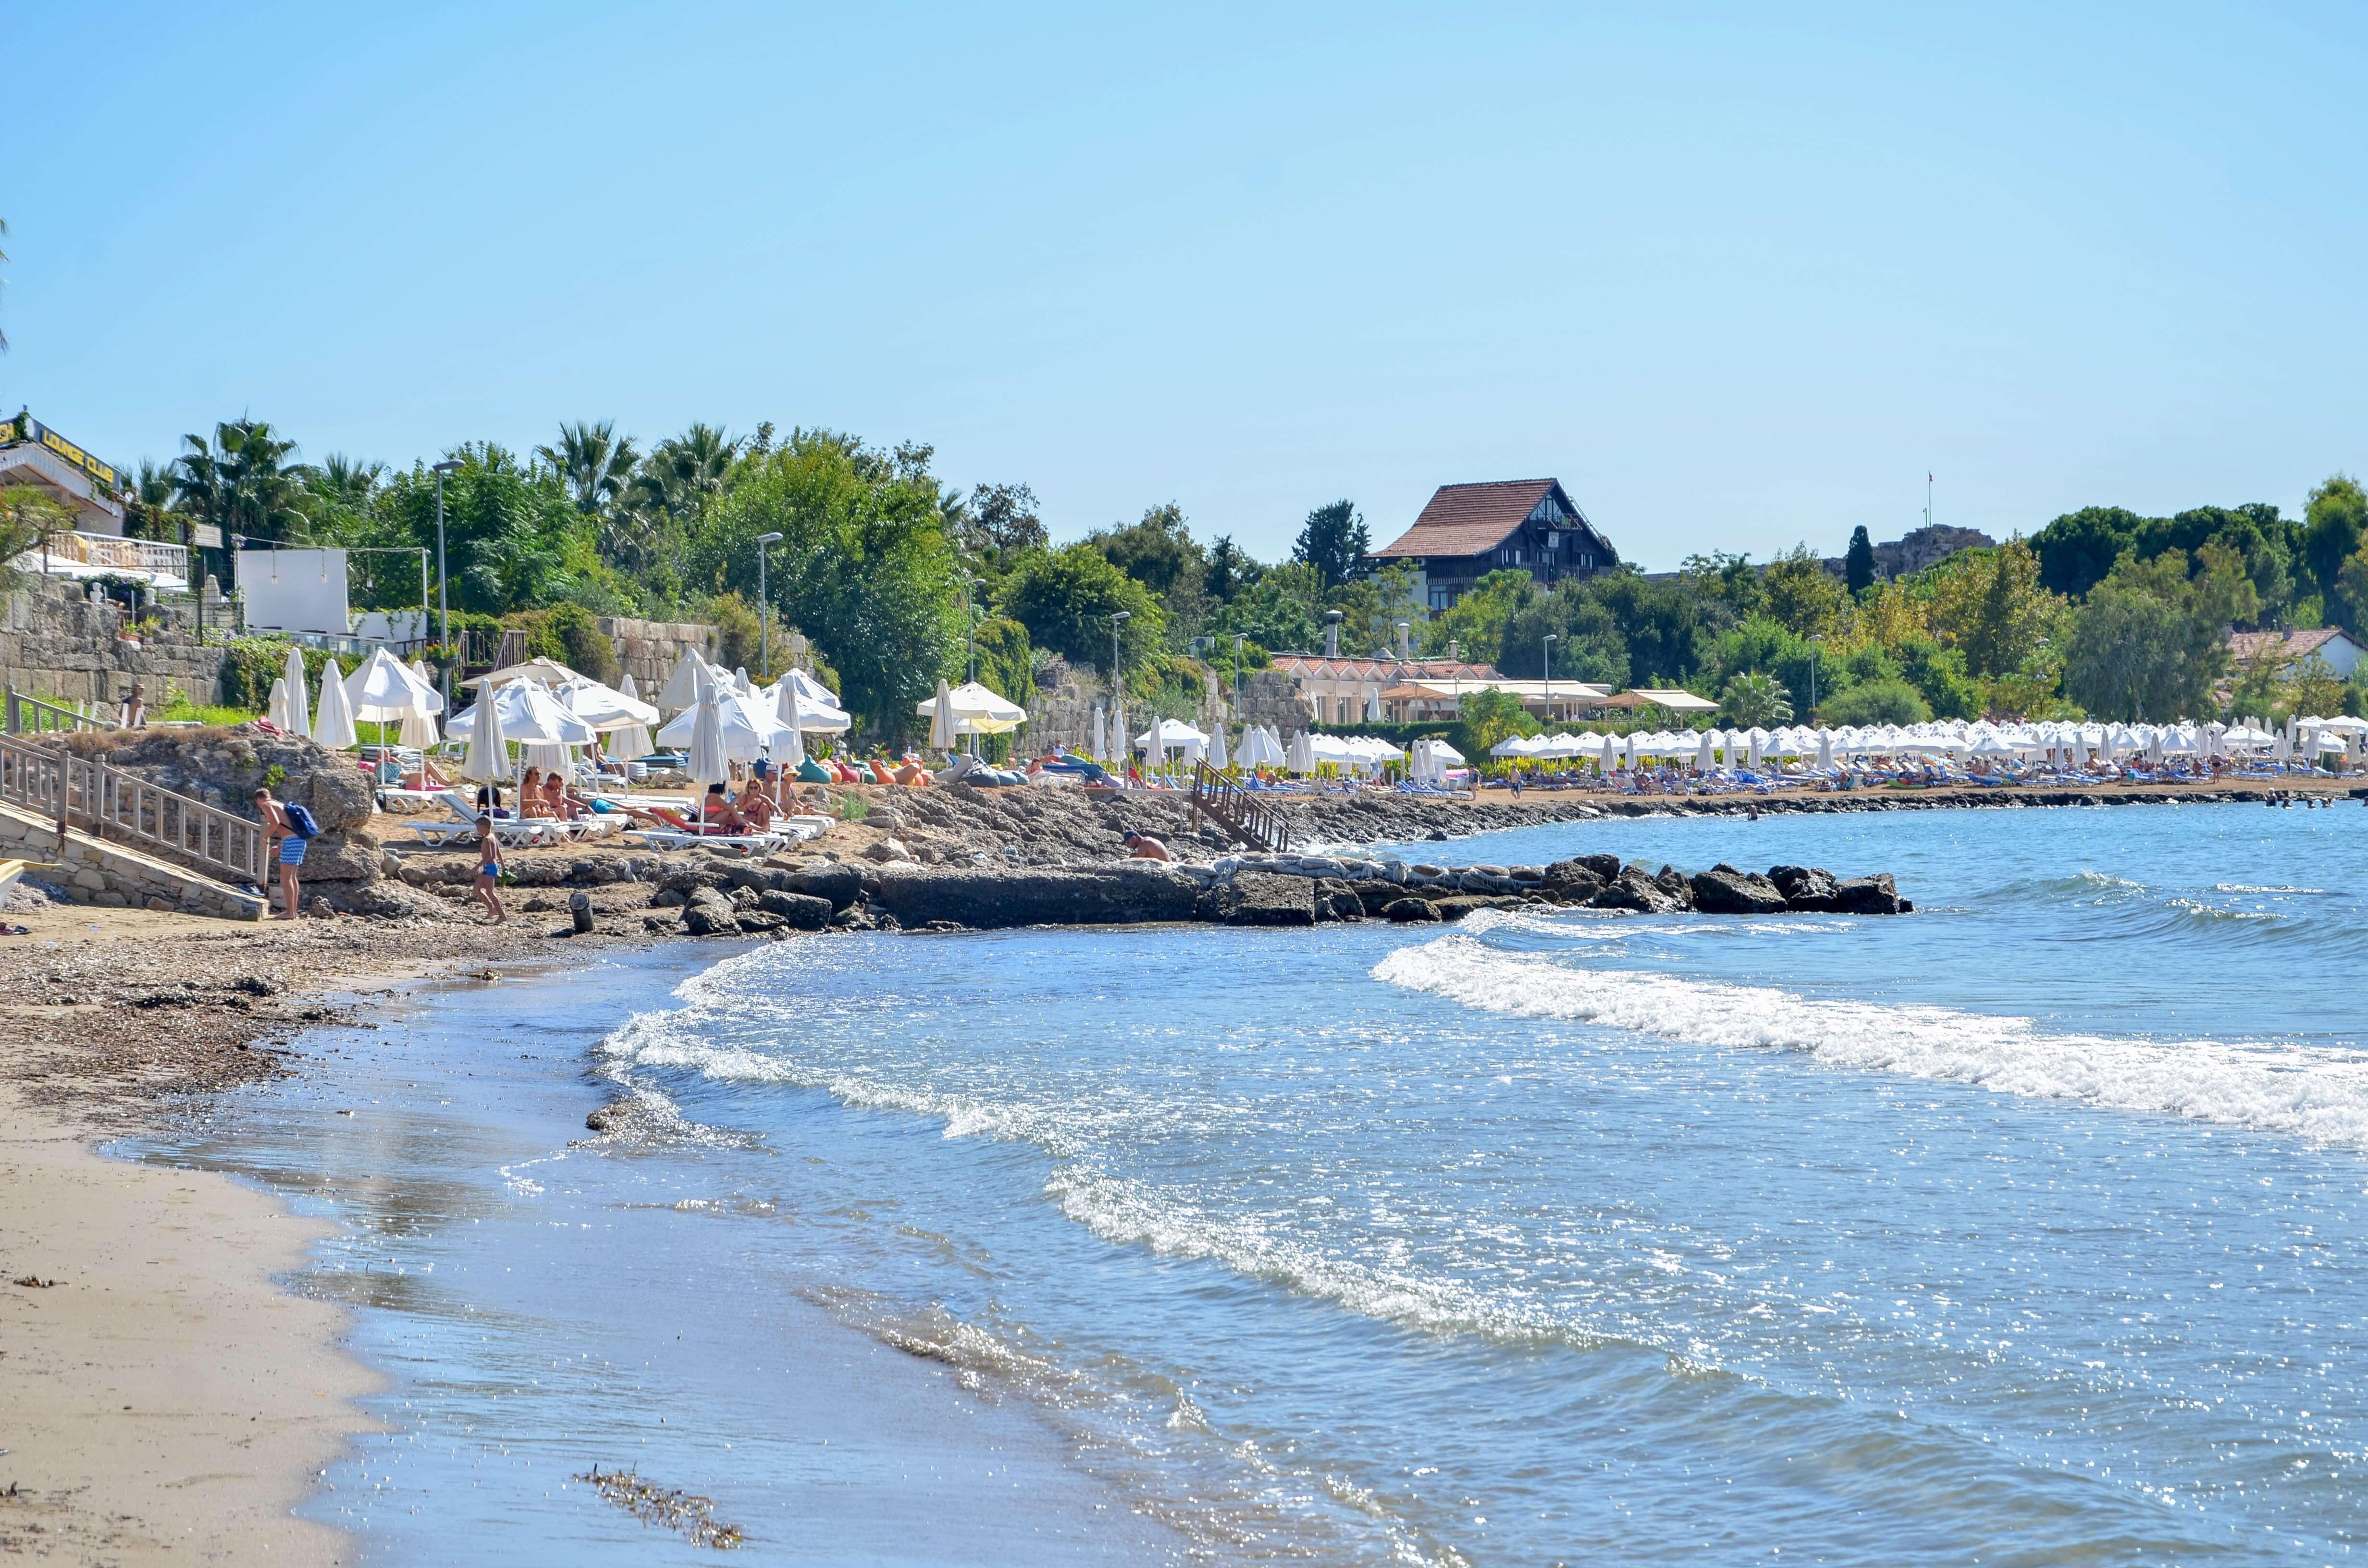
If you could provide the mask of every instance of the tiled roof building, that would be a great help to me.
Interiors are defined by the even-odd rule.
[[[1556,479],[1544,479],[1440,485],[1412,527],[1396,540],[1372,552],[1377,561],[1412,561],[1417,569],[1417,597],[1435,612],[1449,608],[1487,573],[1504,569],[1526,570],[1542,584],[1610,570],[1619,563],[1615,549],[1576,506]]]

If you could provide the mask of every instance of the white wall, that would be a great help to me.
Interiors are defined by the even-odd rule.
[[[250,630],[301,631],[348,636],[347,552],[339,549],[317,550],[244,550],[237,555],[236,582],[244,599],[245,623]]]

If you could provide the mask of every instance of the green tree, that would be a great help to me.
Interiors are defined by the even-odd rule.
[[[1761,574],[1767,614],[1802,636],[1828,634],[1845,623],[1848,612],[1843,585],[1826,571],[1822,561],[1803,543],[1770,562]]]
[[[1845,579],[1848,589],[1854,596],[1863,592],[1873,585],[1875,578],[1875,560],[1873,544],[1867,529],[1862,524],[1852,531],[1845,554]]]
[[[996,605],[998,613],[1022,624],[1033,646],[1047,648],[1079,665],[1108,670],[1111,645],[1111,616],[1122,610],[1131,616],[1120,642],[1128,671],[1139,669],[1164,644],[1165,613],[1142,583],[1121,571],[1093,545],[1081,542],[1057,551],[1029,552],[1004,581]]]
[[[1793,718],[1789,691],[1771,676],[1763,672],[1751,672],[1734,676],[1725,687],[1721,705],[1721,713],[1738,728],[1765,728],[1788,722]]]
[[[490,442],[471,442],[448,454],[462,466],[446,477],[446,553],[454,608],[493,614],[542,606],[575,592],[593,562],[578,516],[553,475],[539,480],[506,449]],[[436,474],[423,462],[388,479],[373,515],[403,542],[431,548],[436,545]]]
[[[1932,719],[1933,710],[1916,687],[1900,678],[1885,677],[1859,682],[1821,706],[1818,722],[1832,726],[1903,725]]]
[[[1144,585],[1161,603],[1170,634],[1180,638],[1198,629],[1205,610],[1206,555],[1191,534],[1180,507],[1171,502],[1148,508],[1135,524],[1094,531],[1085,541],[1100,551],[1116,567]]]
[[[1566,579],[1521,601],[1508,621],[1495,661],[1499,670],[1512,678],[1539,679],[1548,673],[1544,638],[1550,633],[1557,638],[1552,651],[1552,676],[1616,688],[1627,685],[1632,662],[1627,641],[1612,610],[1580,580]]]
[[[2358,482],[2344,474],[2332,476],[2311,493],[2306,508],[2304,541],[2305,559],[2321,590],[2331,597],[2338,592],[2343,564],[2368,535],[2368,496]]]
[[[1459,705],[1458,721],[1452,744],[1474,765],[1486,764],[1491,748],[1509,737],[1539,734],[1543,727],[1522,706],[1517,696],[1491,687],[1464,693]]]
[[[1371,548],[1370,530],[1351,501],[1345,498],[1310,511],[1294,544],[1293,560],[1316,568],[1326,591],[1337,587],[1355,574]]]
[[[2075,598],[2082,597],[2110,573],[2122,552],[2133,550],[2145,519],[2123,508],[2090,506],[2055,518],[2030,541],[2040,561],[2042,585],[2055,593]]]
[[[2295,665],[2287,681],[2289,712],[2304,717],[2332,717],[2345,711],[2346,687],[2343,679],[2316,650]]]
[[[1049,536],[1039,514],[1040,504],[1031,487],[1025,483],[980,484],[972,494],[966,517],[966,528],[960,540],[966,551],[984,559],[997,560],[1019,551],[1048,549]]]
[[[1451,644],[1460,647],[1463,659],[1474,662],[1493,658],[1505,641],[1505,628],[1516,610],[1537,593],[1536,580],[1524,569],[1508,568],[1489,572],[1451,607],[1431,616],[1423,630],[1423,653],[1431,657],[1447,656]]]
[[[687,571],[696,579],[752,598],[757,585],[758,534],[779,531],[784,538],[768,548],[768,586],[778,624],[794,625],[830,655],[848,710],[863,719],[866,733],[891,740],[913,733],[916,709],[941,675],[958,672],[962,646],[957,555],[943,526],[939,485],[926,469],[928,449],[906,446],[885,454],[848,435],[799,428],[767,454],[742,466],[705,510],[684,547]]]
[[[2061,634],[2067,604],[2043,585],[2043,562],[2030,543],[2017,539],[1995,549],[1965,551],[1931,569],[1930,622],[1944,642],[1963,650],[1968,668],[1976,676],[1996,676],[2020,671]]]
[[[2338,607],[2336,618],[2340,625],[2356,639],[2368,640],[2368,542],[2345,559],[2338,574],[2335,595],[2329,596],[2328,604]]]
[[[1239,550],[1229,534],[1215,539],[1208,548],[1206,570],[1203,582],[1205,597],[1215,605],[1229,604],[1258,574],[1258,563]]]
[[[0,488],[0,576],[6,576],[17,557],[38,549],[44,537],[73,528],[74,515],[44,491],[29,484]]]
[[[2065,691],[2093,716],[2109,720],[2166,722],[2205,713],[2212,687],[2227,665],[2223,625],[2203,587],[2190,578],[2187,552],[2169,551],[2147,562],[2125,554],[2090,592],[2071,632],[2064,677]]]

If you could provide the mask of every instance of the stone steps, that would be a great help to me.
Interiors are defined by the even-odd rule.
[[[63,888],[74,902],[106,907],[142,908],[240,920],[261,920],[268,909],[268,901],[122,844],[98,838],[79,829],[68,829],[61,845],[54,821],[0,802],[0,856],[28,859],[27,875]]]

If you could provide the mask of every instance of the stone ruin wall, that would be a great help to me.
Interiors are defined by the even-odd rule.
[[[611,639],[622,672],[632,675],[644,699],[660,690],[685,652],[695,649],[711,662],[719,656],[721,632],[715,626],[698,623],[664,623],[620,617],[596,617],[595,627]]]
[[[1239,710],[1233,710],[1230,675],[1202,665],[1202,698],[1192,721],[1206,733],[1223,722],[1235,735],[1245,722],[1273,725],[1286,742],[1312,723],[1312,711],[1290,678],[1275,669],[1244,673]],[[1023,734],[1025,747],[1032,752],[1064,747],[1088,754],[1093,741],[1093,709],[1107,701],[1108,685],[1096,675],[1065,665],[1055,687],[1032,692],[1026,704],[1031,719]]]
[[[128,618],[120,604],[88,599],[85,586],[69,579],[28,574],[0,598],[0,681],[26,694],[67,704],[88,700],[109,708],[122,699],[135,681],[143,684],[151,709],[165,706],[169,687],[209,705],[218,700],[222,668],[228,656],[218,631],[205,646],[198,642],[194,599],[155,603],[136,644],[122,638]]]

